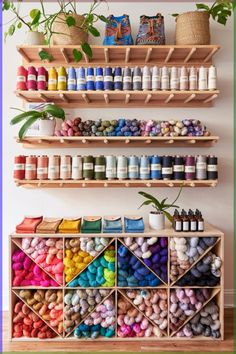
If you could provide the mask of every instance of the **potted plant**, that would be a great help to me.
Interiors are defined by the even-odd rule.
[[[171,215],[167,210],[171,208],[179,208],[179,206],[174,204],[178,199],[181,193],[182,189],[182,187],[181,187],[177,196],[174,201],[170,204],[167,203],[168,198],[164,198],[164,199],[160,201],[158,200],[153,196],[147,193],[140,191],[139,194],[143,196],[146,200],[141,204],[139,208],[140,208],[145,205],[150,205],[155,209],[149,213],[149,227],[152,229],[157,230],[161,230],[165,228],[165,216],[172,224],[173,218]]]
[[[16,2],[4,0],[2,10],[11,12],[14,16],[12,20],[10,20],[8,30],[4,34],[5,40],[9,36],[13,36],[13,35],[17,29],[26,28],[27,30],[25,38],[25,44],[30,45],[41,45],[45,44],[45,40],[44,35],[39,29],[41,23],[42,15],[41,11],[38,9],[32,9],[27,16],[21,14],[20,10],[21,6],[21,1]]]
[[[176,45],[206,45],[210,44],[210,26],[209,21],[210,17],[214,20],[223,25],[225,25],[228,19],[231,15],[235,6],[235,2],[228,0],[217,0],[210,6],[203,4],[196,4],[197,11],[193,11],[180,14],[172,14],[172,16],[176,17]]]
[[[55,118],[62,119],[64,122],[65,118],[65,114],[64,110],[57,106],[52,104],[46,104],[39,112],[39,110],[21,111],[24,112],[14,117],[11,121],[11,125],[14,125],[23,122],[23,124],[20,129],[18,135],[19,139],[22,140],[31,126],[39,120],[39,136],[50,136],[54,135],[54,132],[56,123]]]

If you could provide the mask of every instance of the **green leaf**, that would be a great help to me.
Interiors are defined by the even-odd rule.
[[[211,10],[210,9],[207,5],[203,4],[196,4],[197,9],[203,9],[207,11]]]
[[[100,33],[95,27],[91,26],[89,28],[88,26],[88,31],[95,37],[99,37],[100,35]]]
[[[55,59],[53,57],[53,56],[46,51],[45,50],[41,50],[39,53],[39,56],[41,60],[46,60],[50,62]]]
[[[141,195],[145,198],[152,201],[153,204],[157,206],[156,207],[160,210],[163,210],[161,209],[161,205],[160,203],[156,198],[149,194],[145,192],[142,192],[142,191],[138,193]]]
[[[169,212],[165,211],[163,211],[164,214],[171,223],[173,222],[173,218]]]
[[[18,115],[13,118],[12,119],[10,122],[11,125],[14,125],[20,123],[22,120],[27,119],[32,117],[39,118],[42,116],[42,113],[35,111],[29,111],[22,113]]]
[[[164,198],[161,202],[162,203],[160,203],[162,207],[164,206],[165,202],[168,198]]]
[[[4,41],[5,43],[8,35],[8,32],[4,32]]]
[[[164,210],[168,209],[172,207],[179,208],[179,206],[174,204],[166,204],[164,205],[163,206],[163,210]]]
[[[177,13],[175,13],[170,16],[176,17],[180,15]]]
[[[149,205],[153,202],[150,200],[146,200],[148,201],[144,201],[138,208],[139,210],[142,206],[146,205]]]
[[[15,30],[15,26],[13,23],[8,29],[8,35],[11,36],[14,34]]]
[[[82,53],[76,49],[73,49],[73,55],[75,62],[79,62],[82,58]]]
[[[90,59],[91,57],[92,59],[92,50],[89,44],[87,43],[83,43],[81,46],[84,53],[88,55]]]
[[[26,134],[31,125],[32,125],[40,118],[36,117],[30,117],[22,126],[20,129],[19,133],[18,135],[20,140],[22,140]]]
[[[54,117],[59,118],[63,120],[65,119],[65,114],[64,110],[57,106],[55,105],[49,104],[44,107],[43,111],[48,113],[49,114]]]
[[[41,11],[40,10],[36,10],[39,11],[37,13],[33,19],[32,23],[30,24],[33,26],[38,25],[39,20],[41,16]]]
[[[37,15],[39,11],[38,9],[32,9],[29,14],[32,19],[34,19]]]
[[[11,1],[8,1],[4,0],[3,3],[2,10],[4,11],[5,10],[9,10],[11,5],[10,2]]]
[[[86,17],[86,22],[89,23],[93,23],[94,17],[94,15],[92,14],[88,14]]]
[[[66,19],[66,24],[67,22],[68,27],[75,26],[76,25],[76,21],[74,17],[70,16],[69,15]]]
[[[102,21],[106,23],[110,22],[109,21],[105,16],[101,15],[99,15],[98,18]]]
[[[19,29],[22,28],[22,23],[20,21],[17,25],[18,30]]]

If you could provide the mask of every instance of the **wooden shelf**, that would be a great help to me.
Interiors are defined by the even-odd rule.
[[[27,102],[52,102],[66,108],[102,108],[123,107],[127,108],[140,107],[150,108],[155,107],[188,107],[186,108],[195,107],[202,108],[211,107],[213,101],[219,96],[219,90],[209,91],[23,91],[17,90],[15,92],[16,96]]]
[[[85,55],[79,63],[75,63],[73,56],[73,49],[76,48],[80,50],[80,46],[69,45],[67,46],[58,45],[52,46],[35,46],[21,45],[16,48],[23,58],[26,64],[37,66],[41,66],[42,62],[39,57],[38,51],[45,50],[54,57],[51,62],[44,62],[44,65],[52,66],[61,65],[68,66],[72,65],[77,66],[86,66],[97,65],[101,66],[112,65],[121,65],[126,66],[141,65],[139,66],[148,65],[198,65],[202,64],[207,65],[211,64],[213,55],[220,49],[220,45],[183,45],[160,45],[156,46],[148,45],[118,46],[112,46],[92,45],[93,57],[92,59]]]
[[[218,136],[210,136],[194,137],[188,136],[168,137],[164,136],[152,137],[146,137],[142,136],[138,137],[88,137],[84,136],[78,137],[68,137],[46,136],[39,136],[37,137],[26,137],[22,140],[16,139],[17,143],[22,143],[24,148],[37,148],[35,149],[44,148],[99,148],[125,148],[142,147],[142,148],[155,147],[209,147],[218,142],[219,138]]]
[[[16,185],[26,188],[131,188],[170,187],[178,187],[182,186],[189,187],[214,187],[218,184],[218,180],[15,180]]]

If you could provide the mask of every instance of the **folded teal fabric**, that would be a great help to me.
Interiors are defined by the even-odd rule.
[[[104,217],[103,220],[103,232],[106,233],[121,233],[122,231],[122,221],[121,217]]]

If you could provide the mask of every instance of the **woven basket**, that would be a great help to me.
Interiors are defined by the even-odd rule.
[[[88,41],[88,34],[84,31],[74,26],[69,27],[66,22],[66,18],[64,14],[60,12],[57,16],[57,17],[53,23],[52,30],[54,32],[61,33],[59,34],[54,33],[52,36],[52,44],[59,45],[79,45]],[[81,26],[84,20],[84,17],[80,15],[74,14],[70,14],[70,16],[75,18],[76,22],[76,26]]]
[[[194,11],[192,12],[187,12],[180,15],[176,18],[176,45],[206,45],[210,44],[210,37],[209,14],[206,12]]]

